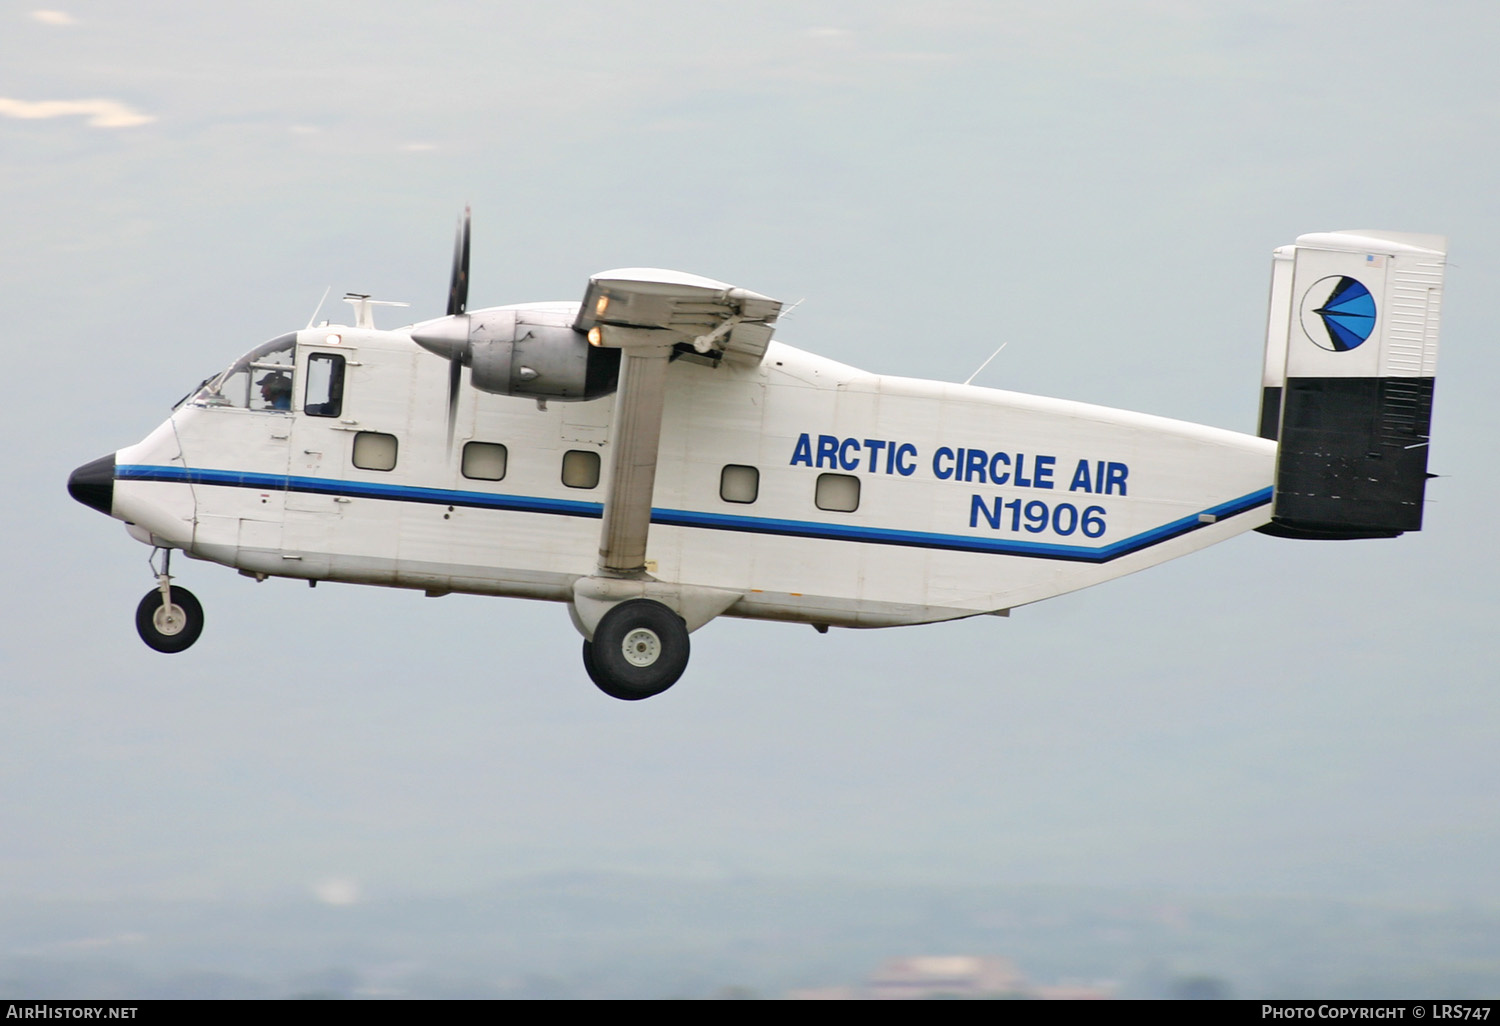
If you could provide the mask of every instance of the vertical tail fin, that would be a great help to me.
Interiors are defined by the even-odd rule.
[[[1279,441],[1272,519],[1261,531],[1286,537],[1323,538],[1391,537],[1421,528],[1446,241],[1442,236],[1370,231],[1309,234],[1275,252],[1262,395],[1260,435]]]

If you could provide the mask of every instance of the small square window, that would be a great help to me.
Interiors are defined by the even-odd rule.
[[[720,495],[723,501],[746,504],[755,502],[758,496],[759,471],[756,467],[741,465],[726,465],[721,472]]]
[[[352,462],[355,467],[368,470],[387,471],[394,469],[397,459],[398,441],[395,435],[373,432],[359,432],[354,435]]]
[[[562,463],[562,483],[571,488],[590,489],[598,486],[600,475],[600,457],[596,451],[570,450],[565,453]]]
[[[819,509],[829,511],[851,512],[858,509],[860,497],[860,479],[854,476],[835,474],[823,474],[818,477],[816,488],[816,504]]]
[[[462,473],[466,478],[497,481],[503,479],[506,473],[508,452],[506,446],[497,443],[469,442],[464,446],[461,465]]]

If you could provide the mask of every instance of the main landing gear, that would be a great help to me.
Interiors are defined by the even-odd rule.
[[[153,550],[150,564],[158,579],[158,586],[144,596],[136,610],[136,626],[141,638],[151,648],[162,653],[177,653],[185,650],[194,644],[202,632],[204,621],[202,606],[190,590],[170,585],[170,549]],[[162,568],[156,571],[155,560],[157,551],[163,552]]]
[[[604,614],[595,630],[592,642],[585,640],[583,644],[583,661],[590,678],[601,691],[613,698],[628,701],[640,700],[661,693],[673,685],[685,670],[690,654],[689,635],[684,621],[668,607],[651,599],[637,598],[620,603]]]

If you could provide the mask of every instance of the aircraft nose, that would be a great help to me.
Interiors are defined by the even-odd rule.
[[[73,471],[68,480],[68,492],[76,501],[111,516],[116,462],[115,454],[111,453],[81,466]]]

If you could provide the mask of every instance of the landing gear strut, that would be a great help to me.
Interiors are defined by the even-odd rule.
[[[144,596],[136,610],[136,624],[138,632],[147,646],[159,652],[174,653],[183,651],[195,643],[203,630],[204,616],[201,605],[194,595],[185,588],[172,586],[170,572],[170,549],[153,550],[150,564],[158,579],[158,586]],[[155,559],[157,550],[163,553],[161,570],[156,570]]]
[[[690,642],[686,626],[681,617],[660,602],[642,598],[628,600],[612,608],[600,619],[592,642],[583,642],[584,667],[597,687],[611,697],[628,701],[640,700],[661,693],[673,685],[685,670],[690,652]]]

